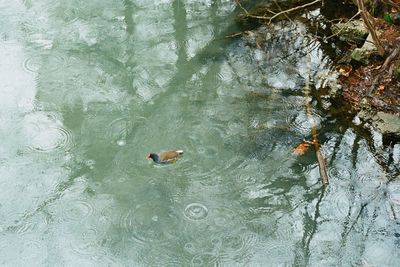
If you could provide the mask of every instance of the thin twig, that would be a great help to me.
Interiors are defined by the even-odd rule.
[[[243,35],[245,33],[243,32],[237,32],[239,33],[235,33],[225,36],[225,38],[233,38],[237,36]]]
[[[277,6],[280,12],[284,11],[282,9],[276,0],[274,0],[275,5]],[[286,13],[284,15],[288,20],[292,22],[292,21]]]
[[[398,3],[393,2],[395,1],[388,0],[387,1],[383,1],[384,3],[390,5],[395,8],[398,9],[400,9],[400,4]]]
[[[344,24],[342,28],[336,33],[324,38],[325,41],[340,34],[344,29],[345,31],[345,25],[351,22],[356,17],[361,14],[361,13],[360,9],[357,13],[346,22]]]
[[[249,12],[241,5],[240,0],[236,0],[236,4],[240,7],[239,8],[243,10],[247,17],[249,14]]]
[[[322,1],[323,0],[316,0],[310,3],[305,4],[300,6],[298,6],[285,10],[275,13],[272,17],[254,15],[250,14],[241,4],[239,0],[236,0],[237,5],[242,9],[247,17],[255,18],[258,19],[269,20],[268,24],[269,22],[270,24],[272,20],[280,16],[280,15],[284,15],[291,12],[302,9],[315,4]],[[274,13],[273,11],[268,10],[269,12]]]
[[[316,1],[299,6],[292,8],[279,12],[273,16],[269,18],[270,23],[274,18],[275,18],[283,14],[290,13],[290,12],[305,8],[306,7],[313,5],[319,2],[321,2],[321,0],[314,0]]]

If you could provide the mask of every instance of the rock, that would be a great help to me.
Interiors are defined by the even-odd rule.
[[[352,59],[356,61],[360,62],[364,64],[368,64],[371,58],[371,56],[376,55],[378,54],[377,49],[373,42],[371,35],[368,35],[368,37],[365,42],[363,46],[360,48],[355,48],[352,53],[351,56]]]
[[[397,115],[392,114],[380,111],[375,113],[376,114],[372,114],[364,110],[359,112],[358,116],[364,120],[365,121],[369,121],[374,129],[378,131],[384,135],[393,135],[400,136],[400,117]]]
[[[377,112],[377,113],[373,118],[373,126],[377,128],[382,134],[393,134],[400,135],[400,117],[397,115],[395,115],[383,112]]]
[[[362,20],[353,20],[345,23],[341,23],[333,24],[331,28],[333,34],[338,35],[342,38],[353,42],[360,43],[360,40],[365,40],[365,39],[368,35],[368,31],[365,26]]]

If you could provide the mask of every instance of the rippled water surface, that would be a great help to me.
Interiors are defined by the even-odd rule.
[[[317,161],[312,149],[303,156],[292,155],[292,149],[305,138],[309,138],[312,124],[304,108],[303,88],[309,72],[315,84],[322,83],[330,63],[316,43],[308,44],[305,26],[296,22],[268,27],[264,49],[250,44],[251,33],[242,38],[224,38],[234,32],[235,1],[179,0],[138,1],[134,0],[105,1],[51,0],[0,0],[0,265],[8,266],[400,266],[400,184],[398,174],[400,147],[383,145],[381,134],[361,135],[359,129],[332,116],[320,101],[311,101],[313,116],[318,128],[323,152],[327,159],[331,184],[324,190],[321,185]],[[161,166],[152,164],[145,159],[147,153],[180,147],[186,154],[175,164]]]

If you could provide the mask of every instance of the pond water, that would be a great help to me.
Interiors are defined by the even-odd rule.
[[[381,135],[374,131],[370,138],[355,125],[329,113],[329,102],[311,100],[313,120],[305,112],[303,89],[309,74],[317,88],[328,76],[331,63],[320,49],[318,42],[306,37],[306,27],[299,22],[277,24],[266,29],[265,49],[250,45],[249,38],[224,38],[235,31],[235,1],[182,0],[97,0],[89,1],[67,0],[10,1],[0,0],[0,189],[0,265],[8,266],[400,266],[400,185],[399,174],[400,148],[398,144],[390,146],[383,144]],[[315,154],[311,148],[301,157],[291,152],[304,138],[309,138],[313,121],[317,124],[323,152],[327,161],[330,185],[323,189]],[[174,148],[184,149],[185,155],[174,164],[159,166],[146,161],[146,154]]]

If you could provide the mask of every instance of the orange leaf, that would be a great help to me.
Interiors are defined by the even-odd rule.
[[[307,150],[311,144],[309,143],[302,142],[304,143],[300,143],[297,147],[293,149],[293,153],[299,155],[304,155]]]
[[[385,87],[384,85],[379,85],[377,89],[376,94],[379,95],[384,91]]]
[[[350,65],[344,65],[346,66],[341,66],[339,69],[339,73],[344,76],[347,77],[349,77],[349,75],[352,70],[352,66]]]

